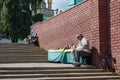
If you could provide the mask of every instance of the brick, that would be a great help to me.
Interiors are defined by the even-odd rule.
[[[120,0],[113,0],[110,4],[110,11],[111,17],[110,15],[111,19],[111,48],[112,52],[111,50],[113,56],[114,56],[119,59],[120,59],[120,53],[119,54],[120,50],[119,48],[120,44],[120,40],[119,42],[120,39],[120,36],[118,36],[119,34],[120,25],[119,27],[120,21],[119,23],[120,19],[119,14],[120,5],[119,7],[120,3],[118,1]],[[120,65],[120,60],[119,60],[118,64],[117,64],[119,72],[120,72],[120,67],[119,63]],[[117,54],[116,55],[116,53],[117,53]]]

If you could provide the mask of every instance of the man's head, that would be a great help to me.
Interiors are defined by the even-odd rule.
[[[76,37],[78,40],[82,40],[83,36],[83,34],[79,33],[81,34],[77,34]]]

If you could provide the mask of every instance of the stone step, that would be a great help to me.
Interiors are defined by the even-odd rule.
[[[40,51],[42,49],[38,47],[37,48],[29,47],[21,47],[23,48],[19,47],[1,47],[0,45],[0,51],[4,50],[2,49],[9,50],[31,50],[29,49],[36,51]],[[43,48],[42,50],[44,50]]]
[[[39,54],[32,54],[26,55],[28,54],[21,54],[23,55],[19,54],[9,54],[11,55],[5,54],[0,54],[1,59],[3,57],[16,57],[14,56],[19,57],[47,57],[47,55]]]
[[[18,50],[4,50],[6,49],[0,51],[1,53],[6,52],[4,53],[9,52],[30,52],[34,53],[32,52],[36,53],[40,52],[45,54],[46,53],[48,52],[39,51],[29,50],[31,49],[27,50],[20,50],[22,51]]]
[[[0,50],[5,49],[11,50],[9,49],[14,50],[23,50],[21,49],[25,50],[26,48],[26,50],[30,49],[35,50],[40,50],[42,48],[38,47],[34,47],[24,46],[25,47],[17,46],[13,46],[15,47],[11,46],[6,47],[0,46]]]
[[[25,48],[28,49],[35,49],[33,50],[42,49],[40,47],[28,46],[1,46],[0,44],[0,50],[5,49],[13,49],[14,50],[19,49],[17,50],[25,49]],[[28,48],[26,48],[26,47],[27,47]]]
[[[15,43],[17,44],[11,43],[10,44],[8,43],[4,44],[0,43],[1,46],[26,46],[31,47],[35,45],[27,44],[23,44]],[[35,47],[37,47],[36,45]]]
[[[46,62],[44,63],[48,62],[47,59],[47,52],[40,48],[32,45],[24,44],[0,44],[0,63],[7,63],[5,64],[10,63],[41,63]]]
[[[34,60],[30,61],[1,61],[0,64],[6,63],[4,64],[10,63],[8,64],[15,63],[48,63],[48,61],[43,60],[45,61],[37,60]]]
[[[2,58],[0,59],[1,61],[0,62],[5,61],[13,61],[14,60],[18,61],[22,61],[31,60],[29,61],[33,60],[36,60],[41,61],[39,60],[43,61],[47,61],[47,58],[44,58],[40,57],[42,58],[38,57],[12,57],[10,58]]]
[[[87,67],[83,66],[85,67],[74,67],[74,65],[70,64],[64,64],[58,63],[54,63],[48,62],[50,63],[14,63],[8,64],[10,63],[6,64],[0,64],[0,70],[37,70],[46,69],[44,70],[49,69],[97,69],[97,67],[90,65],[85,66]],[[100,70],[102,70],[101,68]]]
[[[14,52],[8,52],[10,53],[7,52],[5,53],[0,53],[0,55],[5,55],[6,56],[11,55],[9,56],[14,55],[41,55],[45,56],[43,55],[47,56],[47,54],[44,54],[40,52],[36,53],[31,53],[27,52],[29,53],[25,53],[17,52],[18,53]]]
[[[15,61],[13,62],[22,61],[49,61],[46,59],[34,58],[10,58],[6,59],[8,58],[4,59],[5,58],[1,59],[0,58],[0,62],[4,62],[9,61],[7,62]]]
[[[6,45],[2,45],[0,42],[0,47],[1,47],[5,48],[3,47],[10,48],[21,47],[25,47],[32,48],[30,47],[37,48],[40,46],[28,45],[30,44],[21,45],[23,44],[13,45],[14,44],[8,45],[10,44]]]
[[[90,76],[106,76],[104,75],[108,76],[112,76],[114,74],[110,72],[103,72],[105,73],[101,72],[102,73],[98,72],[100,73],[94,72],[96,73],[64,73],[60,74],[62,73],[48,74],[42,74],[44,73],[36,74],[0,74],[0,78],[36,78],[49,77],[77,77]]]
[[[120,80],[120,76],[86,76],[82,77],[49,77],[35,78],[12,78],[8,79],[6,78],[0,79],[1,80]]]
[[[87,72],[88,73],[103,72],[105,72],[101,69],[44,69],[42,70],[0,70],[0,74],[38,74],[43,73],[41,74],[46,74],[51,73],[49,74],[58,73],[82,73],[80,72],[85,73]]]
[[[0,47],[0,51],[7,50],[31,50],[38,51],[42,50],[38,47],[39,48],[34,48],[30,47],[32,48],[26,47],[22,48],[14,47],[16,48],[11,48],[7,47],[9,48],[4,48]]]
[[[21,59],[23,60],[17,59],[18,60],[14,59],[13,60],[7,59],[9,60],[0,60],[0,63],[41,63],[45,62],[45,63],[49,61],[45,59]]]
[[[42,48],[39,47],[34,47],[34,46],[2,46],[0,45],[1,49],[0,50],[2,50],[2,49],[13,49],[13,50],[17,50],[20,49],[21,50],[26,48],[26,49],[34,49],[34,50],[39,50],[42,49]],[[26,47],[27,47],[27,48]]]
[[[25,44],[0,44],[0,80],[99,80],[104,79],[102,80],[113,79],[120,79],[119,76],[114,76],[116,75],[110,72],[106,72],[102,69],[97,69],[96,67],[88,65],[89,66],[75,67],[71,64],[52,63],[48,63],[47,58],[47,52],[40,48],[36,46]]]
[[[23,49],[27,48],[30,49],[28,48],[33,49],[38,49],[40,47],[28,46],[1,46],[0,44],[0,48],[5,49],[13,48],[14,49]]]
[[[1,53],[5,52],[3,53],[8,52],[32,52],[33,54],[33,52],[37,53],[42,51],[36,51],[28,49],[29,50],[7,50],[3,49],[5,50],[0,50]]]
[[[22,59],[22,61],[25,60],[31,60],[29,59],[34,60],[46,60],[47,62],[47,58],[45,57],[21,57],[16,56],[12,57],[8,57],[0,58],[1,62],[2,61],[12,60],[10,61],[14,60],[18,61],[16,60],[20,61],[18,60]]]
[[[55,66],[51,67],[47,66],[37,67],[24,67],[26,66],[22,67],[23,66],[19,67],[0,67],[0,70],[49,70],[60,69],[58,70],[65,69],[97,69],[97,68],[93,66],[83,67],[73,67],[75,66],[67,67],[61,67],[57,66],[59,67],[53,67]],[[38,64],[39,64],[39,63],[38,62]]]
[[[13,59],[7,59],[3,60],[5,59],[0,59],[0,62],[18,62],[23,61],[21,62],[25,61],[23,62],[30,61],[39,61],[43,62],[44,61],[49,61],[46,59],[42,59],[36,58],[38,59],[34,58],[25,58],[27,59],[21,58],[17,58],[19,59],[15,58]]]
[[[1,46],[35,46],[33,45],[25,44],[13,43],[0,43]]]
[[[9,51],[11,50],[6,50],[4,51],[0,51],[0,53],[4,54],[3,53],[5,54],[16,53],[23,53],[21,54],[28,53],[36,53],[47,54],[47,51],[46,53],[41,51],[28,50],[22,50],[24,51],[16,50],[11,51],[13,50]],[[9,52],[10,53],[8,53],[8,52]]]
[[[4,52],[8,53],[9,51],[9,53],[11,52],[14,53],[12,52],[17,53],[34,53],[36,51],[32,51],[28,50],[29,51],[25,50],[20,51],[18,50],[2,50],[4,51],[0,51],[2,53],[6,53]],[[36,53],[38,53],[37,51]]]
[[[25,58],[35,58],[42,59],[40,58],[44,59],[47,59],[47,56],[38,56],[36,55],[30,56],[29,55],[27,56],[28,55],[24,56],[20,55],[22,56],[17,55],[15,56],[0,56],[0,59],[7,59],[5,58],[9,59],[7,58],[12,59]]]
[[[11,44],[5,44],[5,45],[0,43],[0,50],[6,49],[4,50],[8,49],[9,51],[10,49],[13,50],[28,50],[33,49],[31,50],[36,50],[40,51],[41,50],[45,50],[40,48],[40,47],[26,44],[15,44],[17,45]]]

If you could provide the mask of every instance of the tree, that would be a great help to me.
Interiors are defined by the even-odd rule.
[[[11,39],[13,43],[14,41],[15,43],[19,40],[17,39],[23,39],[28,35],[29,35],[30,26],[32,23],[32,10],[35,10],[37,6],[36,7],[36,3],[38,5],[41,0],[1,0],[0,3],[0,15],[1,13],[0,19],[2,26],[1,28],[3,33],[5,37]],[[30,9],[30,5],[32,6]]]
[[[33,21],[31,22],[35,23],[39,21],[43,21],[43,14],[39,13],[32,16],[32,18]]]

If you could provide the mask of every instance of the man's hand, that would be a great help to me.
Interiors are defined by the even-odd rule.
[[[76,50],[74,48],[71,53],[75,53]]]

